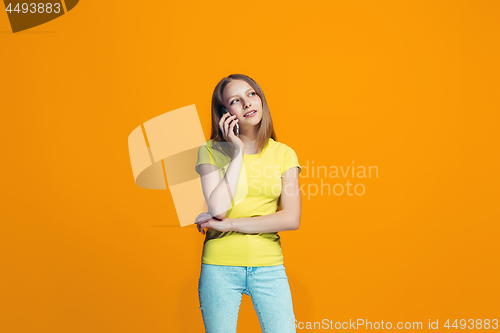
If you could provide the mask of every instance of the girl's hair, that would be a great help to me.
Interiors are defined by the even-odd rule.
[[[223,100],[223,92],[228,83],[232,82],[234,80],[242,80],[248,83],[255,91],[262,101],[262,109],[263,113],[261,122],[256,126],[259,126],[259,130],[257,136],[257,146],[261,151],[271,137],[274,141],[278,141],[274,130],[271,116],[265,96],[260,86],[251,78],[242,74],[233,74],[222,79],[215,88],[213,93],[211,107],[211,115],[212,121],[211,138],[213,143],[220,142],[227,142],[223,137],[223,135],[219,125],[220,120],[223,114],[222,112]],[[229,157],[233,153],[234,149],[227,144],[222,144],[221,147]]]

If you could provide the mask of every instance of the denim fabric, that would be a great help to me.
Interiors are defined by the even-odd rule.
[[[261,325],[262,333],[283,333],[296,332],[294,327],[295,319],[290,289],[284,265],[251,267],[202,264],[198,288],[200,305],[206,332],[211,333],[236,333],[238,315],[243,293],[250,296]]]

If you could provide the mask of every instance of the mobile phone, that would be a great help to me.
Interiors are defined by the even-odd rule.
[[[234,132],[237,137],[239,137],[239,125],[237,122],[234,127]],[[229,113],[225,107],[223,105],[222,108],[222,112],[223,114],[228,113]]]

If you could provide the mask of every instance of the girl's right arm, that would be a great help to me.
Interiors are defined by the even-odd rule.
[[[241,152],[234,154],[223,178],[221,180],[219,173],[219,169],[213,165],[207,164],[200,165],[200,169],[203,192],[207,203],[210,214],[214,217],[221,219],[225,217],[227,211],[231,206],[237,186],[242,165],[243,160]]]
[[[222,131],[225,140],[237,146],[225,174],[221,180],[218,168],[210,164],[204,164],[200,165],[200,170],[203,192],[210,214],[214,217],[221,219],[225,217],[227,211],[231,206],[237,187],[243,161],[244,145],[242,141],[234,135],[233,129],[237,121],[233,116],[229,117],[230,113],[226,113],[221,119],[219,125]]]

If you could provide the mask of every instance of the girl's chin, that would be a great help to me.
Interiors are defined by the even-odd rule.
[[[244,118],[244,121],[250,123],[254,124],[254,123],[258,122],[259,124],[262,120],[262,116],[260,119],[257,119],[257,117],[251,117],[249,118]]]
[[[240,128],[246,128],[259,127],[259,129],[262,122],[262,119],[256,124],[239,124]]]

